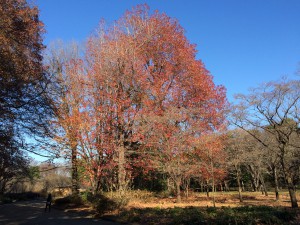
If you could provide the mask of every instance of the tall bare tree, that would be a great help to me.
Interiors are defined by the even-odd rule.
[[[292,207],[298,207],[295,185],[299,177],[299,156],[300,146],[297,140],[299,137],[299,125],[300,119],[299,115],[300,103],[300,82],[295,80],[293,81],[288,81],[284,79],[278,82],[270,82],[252,90],[249,95],[237,95],[238,104],[234,106],[232,113],[232,122],[237,126],[243,129],[251,135],[260,143],[271,151],[275,152],[278,158],[290,196]],[[266,132],[271,138],[264,138],[256,131]]]

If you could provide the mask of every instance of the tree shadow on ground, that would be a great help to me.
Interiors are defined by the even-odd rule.
[[[100,219],[91,218],[88,212],[79,212],[75,211],[67,212],[53,208],[52,207],[51,212],[44,212],[45,203],[41,201],[28,201],[26,202],[19,202],[17,203],[0,205],[0,224],[13,225],[31,225],[35,224],[42,225],[55,225],[59,224],[70,225],[90,225],[99,224]],[[101,221],[101,224],[106,225],[111,225],[115,223],[113,223],[106,221]]]
[[[191,225],[208,224],[215,224],[219,225],[228,224],[288,224],[296,220],[296,216],[300,214],[298,209],[267,207],[269,206],[245,206],[243,207],[238,207],[234,208],[226,207],[217,208],[209,207],[195,207],[179,208],[179,207],[163,209],[157,208],[150,208],[140,209],[134,208],[121,212],[118,217],[122,222],[128,222],[132,223],[135,222],[146,225],[154,225],[158,224],[165,225],[182,225],[187,224]]]

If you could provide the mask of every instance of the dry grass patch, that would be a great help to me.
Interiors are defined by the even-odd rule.
[[[114,211],[106,214],[105,216],[120,222],[125,222],[133,224],[156,225],[176,225],[187,224],[191,225],[196,224],[300,224],[300,211],[297,209],[291,209],[289,200],[286,196],[286,192],[281,193],[281,201],[275,201],[275,196],[272,192],[267,196],[257,192],[243,192],[243,202],[239,202],[238,192],[225,192],[215,193],[216,208],[213,208],[212,197],[207,197],[205,193],[192,193],[189,198],[183,198],[181,203],[176,203],[176,198],[166,197],[162,198],[158,197],[151,193],[143,192],[139,192],[131,197],[127,205],[123,209]]]
[[[176,198],[170,198],[172,197],[164,198],[160,198],[150,193],[146,194],[145,195],[145,191],[143,197],[131,197],[128,204],[125,208],[163,208],[186,207],[213,207],[213,202],[212,197],[210,192],[210,197],[206,197],[206,193],[193,193],[187,198],[182,197],[182,203],[176,203]],[[284,192],[280,194],[281,199],[278,201],[275,200],[275,194],[271,193],[267,196],[264,195],[259,192],[243,192],[243,202],[239,202],[238,193],[236,192],[219,192],[215,194],[216,207],[229,207],[252,206],[259,206],[282,207],[290,207],[290,203],[288,193]],[[298,193],[298,199],[300,199],[300,195]]]

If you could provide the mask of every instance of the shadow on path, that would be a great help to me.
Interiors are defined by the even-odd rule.
[[[97,225],[118,225],[118,223],[111,222],[98,219],[91,218],[87,213],[83,212],[65,212],[51,207],[51,212],[44,212],[45,203],[41,201],[37,200],[38,201],[30,201],[20,202],[9,204],[0,205],[0,225]]]

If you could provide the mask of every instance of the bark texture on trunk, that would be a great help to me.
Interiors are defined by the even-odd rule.
[[[77,146],[73,145],[71,151],[72,151],[71,155],[72,171],[72,194],[74,195],[78,195],[79,193],[79,180],[77,164]]]
[[[265,196],[269,196],[268,195],[267,189],[265,184],[264,179],[261,174],[260,179],[260,181],[262,186],[263,194],[264,192]]]
[[[243,202],[242,193],[241,178],[241,172],[239,166],[236,166],[236,177],[238,186],[239,198],[240,202]]]
[[[288,185],[288,189],[290,197],[292,208],[298,208],[298,204],[297,201],[295,188],[291,178],[288,177],[287,180]]]
[[[286,165],[284,159],[284,147],[281,151],[282,153],[281,160],[281,164],[285,180],[286,184],[287,184],[290,197],[291,203],[292,208],[298,208],[298,205],[296,195],[295,186],[293,182],[292,178],[288,172],[286,168]]]
[[[176,184],[176,189],[177,199],[177,203],[181,203],[181,192],[180,188],[181,180],[177,178],[175,182]]]
[[[118,189],[121,194],[125,194],[124,193],[126,190],[126,178],[125,161],[125,147],[122,145],[121,145],[118,150]]]
[[[279,190],[278,179],[277,170],[275,166],[272,167],[272,172],[274,181],[275,191],[276,201],[278,201],[280,199],[279,194]]]

